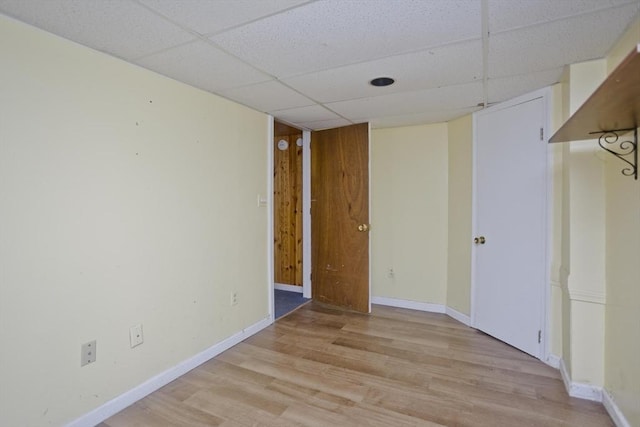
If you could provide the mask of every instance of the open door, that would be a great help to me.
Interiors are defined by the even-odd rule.
[[[370,312],[369,272],[369,146],[368,123],[315,132],[311,136],[311,196],[312,258],[312,293],[314,300],[365,313]]]

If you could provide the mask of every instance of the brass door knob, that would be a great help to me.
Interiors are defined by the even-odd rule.
[[[366,232],[370,230],[370,226],[367,224],[361,224],[357,226],[359,232]]]
[[[484,236],[479,236],[481,237],[475,237],[474,239],[474,243],[477,244],[485,244],[486,240]]]

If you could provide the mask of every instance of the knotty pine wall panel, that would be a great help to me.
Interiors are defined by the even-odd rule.
[[[275,283],[302,286],[302,147],[298,147],[296,141],[303,136],[298,134],[276,135],[274,147],[274,275]],[[282,139],[288,143],[287,149],[281,150],[277,145]]]

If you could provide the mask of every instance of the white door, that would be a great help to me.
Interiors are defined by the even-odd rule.
[[[475,115],[476,154],[475,173],[475,237],[479,240],[474,245],[473,326],[509,344],[538,358],[542,356],[541,336],[544,322],[547,233],[546,209],[547,144],[542,137],[545,113],[544,97],[536,97],[488,109]]]

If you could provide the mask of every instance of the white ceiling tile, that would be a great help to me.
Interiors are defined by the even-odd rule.
[[[90,47],[128,60],[194,39],[194,36],[137,4],[129,1],[67,0],[50,0],[46,1],[26,0],[1,0],[0,11],[32,25]]]
[[[270,81],[266,82],[222,91],[219,94],[242,103],[260,111],[269,113],[278,110],[307,106],[315,104],[311,100],[277,81]]]
[[[435,0],[427,1],[405,0],[327,0],[310,3],[283,13],[216,35],[211,39],[229,51],[280,78],[364,61],[478,37],[480,36],[479,0]]]
[[[313,106],[274,111],[272,113],[276,119],[280,119],[286,122],[293,124],[304,122],[324,121],[329,120],[335,120],[341,117],[319,105],[311,105]]]
[[[527,93],[559,82],[563,71],[563,67],[559,67],[553,69],[522,75],[491,79],[488,80],[488,97],[490,103],[495,103],[505,101]]]
[[[194,42],[167,50],[141,59],[135,62],[144,67],[199,88],[213,92],[217,92],[226,89],[266,81],[271,78],[205,42],[199,40]],[[184,64],[190,64],[186,68]]]
[[[350,99],[371,97],[386,94],[419,90],[469,82],[482,78],[482,46],[480,41],[471,41],[438,48],[371,61],[304,75],[282,80],[287,84],[320,102],[333,102]],[[369,84],[370,79],[381,76],[393,77],[396,81],[391,87],[375,87]]]
[[[482,82],[475,82],[466,84],[406,93],[392,94],[362,99],[344,101],[326,104],[328,108],[353,121],[371,120],[376,118],[412,114],[427,111],[437,111],[458,108],[467,108],[475,106],[483,100]]]
[[[637,0],[545,0],[525,1],[503,0],[489,0],[488,5],[489,29],[492,34],[539,23],[557,20],[573,16],[631,3],[637,2]]]
[[[138,0],[165,16],[201,34],[211,34],[249,22],[304,3],[310,0],[188,0],[184,1],[168,0]]]
[[[532,72],[551,69],[567,64],[603,57],[611,46],[632,20],[638,8],[636,3],[601,12],[594,13],[494,35],[489,38],[489,56],[488,65],[490,78],[524,74]]]
[[[320,130],[329,129],[351,125],[352,123],[347,120],[343,119],[334,119],[332,120],[327,120],[308,122],[302,122],[298,123],[301,127],[312,130]]]
[[[470,114],[481,109],[481,107],[471,107],[469,108],[432,111],[415,114],[404,115],[400,116],[391,116],[378,118],[371,121],[372,128],[383,128],[403,126],[409,126],[430,123],[440,123],[450,121],[468,114]]]
[[[222,95],[291,123],[316,129],[372,120],[376,126],[392,126],[448,120],[473,109],[483,100],[480,31],[480,0],[206,0],[0,0],[0,12],[75,41],[123,58],[186,83]],[[488,69],[489,102],[499,102],[556,82],[564,64],[603,57],[640,9],[640,0],[488,0],[490,27]],[[396,84],[387,88],[372,88],[367,82],[383,74],[396,78]],[[211,43],[197,37],[198,32],[211,38]]]

